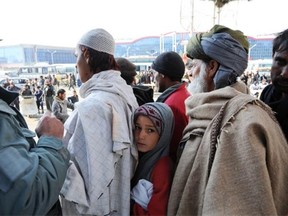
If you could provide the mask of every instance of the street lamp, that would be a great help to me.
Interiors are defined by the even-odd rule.
[[[54,64],[54,54],[58,51],[54,50],[54,51],[47,50],[47,52],[49,52],[51,56],[51,64]]]
[[[249,47],[248,56],[248,60],[250,60],[251,56],[251,51],[255,46],[256,48],[257,44],[252,45],[254,46]]]

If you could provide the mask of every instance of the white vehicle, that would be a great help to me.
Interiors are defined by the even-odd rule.
[[[57,74],[71,74],[69,73],[76,75],[77,70],[76,68],[76,64],[55,64],[52,66],[55,66]]]
[[[31,79],[35,78],[39,78],[41,75],[45,77],[46,76],[49,74],[56,74],[56,68],[54,65],[50,65],[46,63],[38,63],[32,66],[23,66],[19,67],[18,72],[19,77],[23,78],[27,78]]]

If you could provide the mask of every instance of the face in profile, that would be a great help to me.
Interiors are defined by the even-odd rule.
[[[280,90],[281,92],[288,93],[288,50],[285,50],[281,51],[276,51],[273,57],[273,61],[271,69],[271,78],[272,82],[276,89]]]
[[[59,97],[62,101],[63,100],[66,98],[66,92],[62,93],[64,94],[60,93],[59,96]]]
[[[93,74],[91,73],[90,68],[88,63],[89,61],[89,53],[88,49],[80,46],[77,46],[76,50],[75,51],[75,55],[77,59],[76,64],[77,70],[78,70],[81,82],[84,83],[91,78]]]
[[[138,150],[138,151],[144,153],[153,150],[157,144],[159,140],[160,136],[153,123],[148,117],[143,115],[139,115],[136,120],[135,123],[134,137],[135,139]]]
[[[188,87],[188,91],[192,94],[200,93],[209,91],[208,90],[207,78],[206,69],[206,64],[200,60],[194,59],[193,59],[191,63],[191,67],[190,72],[192,76],[191,81],[191,82]]]
[[[157,71],[153,72],[155,73],[155,79],[158,85],[158,92],[164,92],[165,90],[165,88],[163,82],[163,78],[164,76],[158,72]]]

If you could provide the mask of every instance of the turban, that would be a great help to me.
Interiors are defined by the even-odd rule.
[[[236,82],[237,77],[241,75],[247,67],[248,57],[249,43],[246,36],[240,31],[236,30],[232,30],[224,26],[216,25],[207,33],[199,33],[192,37],[189,42],[187,46],[187,56],[193,59],[200,59],[207,62],[212,59],[217,61],[220,65],[214,79],[215,88],[218,89],[232,84]]]

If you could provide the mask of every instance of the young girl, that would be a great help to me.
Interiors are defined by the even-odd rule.
[[[172,162],[168,155],[169,153],[169,146],[174,126],[174,121],[173,114],[169,106],[163,103],[155,102],[150,103],[146,103],[135,110],[133,118],[134,122],[134,137],[139,153],[139,162],[134,176],[132,180],[131,203],[131,215],[166,215],[169,195],[172,178]]]

